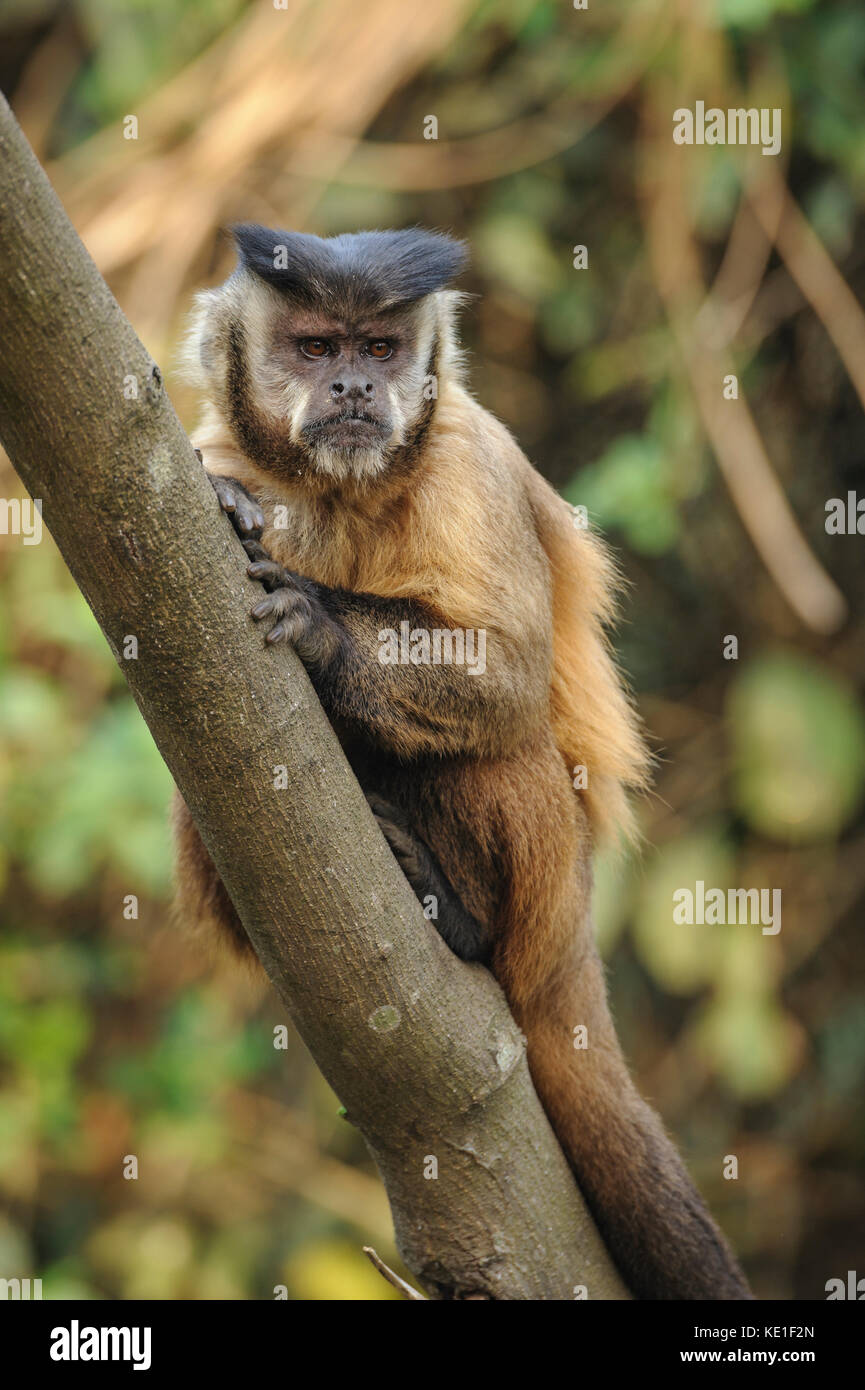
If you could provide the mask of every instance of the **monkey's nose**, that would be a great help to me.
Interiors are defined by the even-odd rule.
[[[353,400],[372,397],[374,390],[373,383],[363,378],[334,381],[330,387],[331,395],[335,398],[343,397],[347,400]]]

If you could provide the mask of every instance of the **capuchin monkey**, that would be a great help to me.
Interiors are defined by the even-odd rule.
[[[534,1084],[608,1248],[633,1295],[643,1299],[749,1299],[749,1287],[656,1115],[641,1099],[629,1074],[611,1020],[590,918],[592,849],[601,838],[631,833],[628,791],[645,785],[649,760],[604,632],[615,611],[615,572],[605,548],[533,468],[506,430],[465,389],[454,323],[461,296],[448,287],[465,262],[465,248],[445,235],[416,229],[318,237],[245,225],[233,229],[239,263],[223,287],[200,295],[189,344],[208,407],[194,440],[222,507],[231,518],[264,593],[251,612],[268,642],[294,645],[386,837],[418,898],[438,900],[437,930],[457,956],[489,966],[525,1036]],[[175,800],[179,910],[190,921],[211,922],[246,955],[252,948],[183,801]],[[574,1049],[575,1026],[587,1027],[588,1047]]]

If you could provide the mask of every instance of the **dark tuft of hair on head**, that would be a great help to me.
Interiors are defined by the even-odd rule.
[[[268,229],[256,224],[241,224],[230,228],[243,265],[271,286],[302,303],[320,305],[334,313],[372,312],[409,304],[447,285],[466,266],[468,255],[465,244],[447,235],[418,228],[384,231],[371,231],[321,238],[308,234]]]

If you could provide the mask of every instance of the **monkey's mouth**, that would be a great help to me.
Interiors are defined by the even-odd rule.
[[[310,444],[323,443],[335,448],[367,447],[384,442],[390,435],[390,425],[363,410],[349,413],[343,412],[337,415],[322,418],[304,426],[302,432]]]

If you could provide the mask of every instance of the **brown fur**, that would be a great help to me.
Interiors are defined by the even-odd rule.
[[[231,324],[241,322],[256,336],[238,297],[208,300],[197,336],[207,344],[210,405],[195,441],[210,472],[239,480],[259,501],[266,515],[262,547],[285,568],[327,587],[352,657],[318,688],[361,781],[395,804],[434,854],[489,943],[491,965],[528,1040],[529,1063],[541,1099],[626,1279],[639,1297],[748,1298],[747,1286],[664,1132],[633,1086],[615,1036],[591,931],[591,852],[597,837],[632,833],[627,791],[644,786],[649,759],[614,663],[605,630],[614,615],[615,570],[600,539],[574,527],[572,511],[534,470],[504,427],[471,397],[458,380],[452,296],[440,291],[421,302],[419,352],[439,344],[439,395],[434,411],[420,406],[385,470],[339,479],[292,467],[290,450],[271,466],[240,447],[256,431],[282,431],[273,451],[284,450],[291,426],[251,373],[244,392],[230,376]],[[383,615],[402,611],[409,604],[434,625],[487,630],[487,674],[474,679],[452,668],[382,667],[369,654]],[[192,826],[181,817],[181,883],[192,912],[227,906],[214,887],[190,887],[189,879],[209,871],[191,846]],[[579,1023],[589,1029],[589,1048],[575,1051],[572,1032]],[[572,777],[577,764],[588,769],[587,789],[575,793]],[[287,507],[288,526],[274,526],[275,507]],[[267,314],[261,293],[251,313]],[[249,420],[231,415],[239,400]]]
[[[568,767],[587,766],[590,775],[583,796],[593,828],[600,833],[631,832],[631,818],[626,791],[644,784],[649,760],[612,658],[604,627],[614,616],[615,571],[607,552],[596,536],[574,528],[571,509],[533,469],[507,431],[456,383],[447,381],[435,412],[435,425],[410,477],[392,477],[374,488],[359,484],[310,498],[304,486],[274,477],[239,455],[227,425],[213,413],[194,437],[210,472],[236,477],[269,508],[289,498],[297,517],[288,531],[268,527],[261,540],[266,550],[283,565],[327,585],[394,598],[411,596],[444,615],[450,626],[517,634],[552,632],[553,662],[549,701],[556,741]]]

